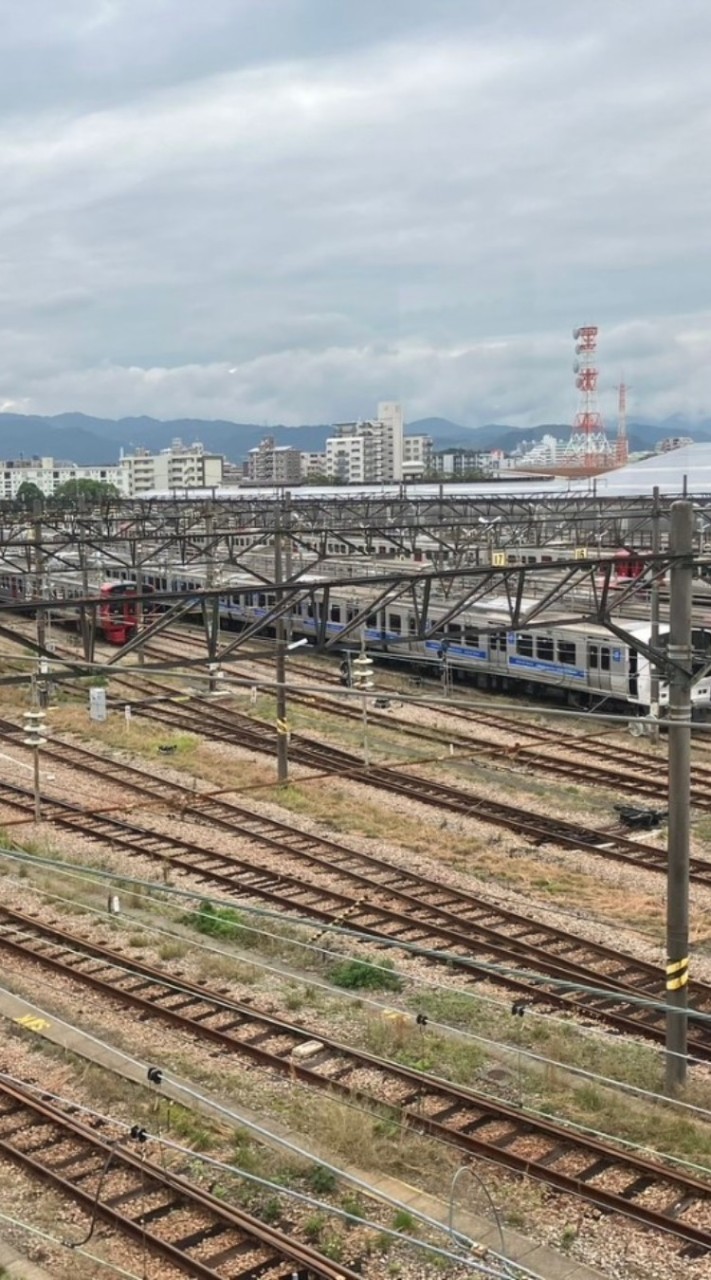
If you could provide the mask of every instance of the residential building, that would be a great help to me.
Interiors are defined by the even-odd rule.
[[[14,499],[23,483],[27,482],[37,486],[44,496],[51,497],[60,486],[69,481],[87,479],[113,485],[122,493],[122,477],[120,465],[114,464],[80,465],[70,461],[56,460],[51,457],[34,457],[9,460],[0,463],[2,471],[2,484],[1,497],[6,500]]]
[[[322,478],[326,476],[326,452],[314,452],[302,451],[300,455],[301,463],[301,478],[306,481]]]
[[[277,446],[273,437],[267,437],[252,449],[248,453],[246,478],[248,484],[279,485],[300,484],[302,479],[301,454],[299,450],[290,446]]]
[[[353,424],[341,424],[336,427],[337,434],[326,441],[326,474],[328,478],[342,484],[356,484],[377,483],[380,478],[380,469],[376,462],[374,435],[371,423],[355,423]]]
[[[422,434],[422,435],[403,436],[403,451],[402,476],[403,480],[423,478],[431,469],[432,450],[433,442],[430,436]]]
[[[326,440],[326,474],[331,479],[350,484],[376,484],[401,481],[403,477],[403,413],[401,405],[394,402],[381,402],[378,407],[378,418],[334,425],[334,434]]]
[[[169,448],[153,455],[147,450],[138,449],[134,454],[121,456],[122,492],[129,497],[140,496],[143,492],[214,488],[222,486],[224,459],[221,455],[207,453],[200,441],[186,447],[180,439],[175,439]]]
[[[456,479],[472,472],[491,474],[498,469],[500,454],[496,451],[490,452],[460,447],[437,451],[431,454],[431,470],[435,475],[445,478]]]

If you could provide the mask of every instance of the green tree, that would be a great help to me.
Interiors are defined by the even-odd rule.
[[[99,501],[104,498],[112,498],[120,496],[117,488],[112,484],[102,481],[85,478],[68,480],[56,488],[54,494],[54,498],[59,501],[74,500],[80,497],[84,497],[90,501]]]
[[[16,501],[23,506],[31,507],[35,501],[43,501],[44,497],[43,493],[39,486],[33,482],[29,481],[23,481],[19,487],[16,496]]]

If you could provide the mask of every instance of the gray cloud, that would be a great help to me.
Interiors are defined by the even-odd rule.
[[[685,0],[683,24],[675,0],[649,0],[643,8],[605,0],[584,13],[547,0],[530,7],[524,0],[393,0],[338,6],[326,0],[214,0],[200,7],[160,0],[32,0],[13,9],[2,35],[8,73],[0,90],[0,320],[5,358],[0,376],[0,402],[34,412],[221,416],[257,421],[327,421],[368,411],[379,398],[401,397],[411,418],[438,412],[469,422],[562,420],[573,413],[571,326],[598,322],[606,403],[623,368],[637,413],[707,412],[710,400],[708,278],[711,199],[706,157],[711,111],[706,71],[711,25],[707,0]]]

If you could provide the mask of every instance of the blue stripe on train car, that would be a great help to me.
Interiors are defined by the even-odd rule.
[[[558,676],[565,676],[575,679],[584,680],[586,676],[586,670],[562,664],[518,656],[508,656],[507,665],[511,667],[519,667],[525,670],[538,672]]]
[[[487,650],[470,647],[465,645],[457,645],[450,643],[447,646],[447,653],[448,657],[456,656],[481,660],[485,660],[489,657]],[[425,640],[425,649],[439,653],[443,646],[441,640]]]

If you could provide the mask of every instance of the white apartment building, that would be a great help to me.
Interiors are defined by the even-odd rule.
[[[378,407],[378,417],[373,419],[335,425],[333,436],[326,440],[326,473],[329,478],[348,484],[377,484],[403,480],[403,413],[401,405],[394,402],[381,402]]]
[[[403,436],[403,452],[402,475],[403,480],[417,479],[426,475],[431,470],[433,441],[430,436],[423,434],[421,435]]]
[[[326,469],[326,452],[316,452],[302,451],[300,456],[301,462],[301,479],[307,481],[316,478],[322,478],[327,474]]]
[[[221,487],[224,461],[222,455],[206,453],[201,442],[196,442],[187,447],[176,438],[170,447],[157,454],[152,454],[147,450],[138,450],[132,455],[122,456],[119,464],[121,475],[121,492],[128,497],[135,497],[148,492]]]
[[[339,434],[326,440],[326,474],[328,478],[343,484],[361,484],[376,482],[377,478],[375,465],[372,434],[368,428],[370,424],[351,424],[352,430],[348,430],[348,424],[342,424],[337,430]]]
[[[120,466],[116,464],[79,465],[70,461],[56,460],[51,457],[36,457],[28,459],[12,459],[0,463],[2,470],[2,491],[1,495],[4,500],[13,500],[24,482],[32,483],[47,497],[51,497],[60,486],[71,480],[93,480],[113,485],[122,493],[122,476]]]

